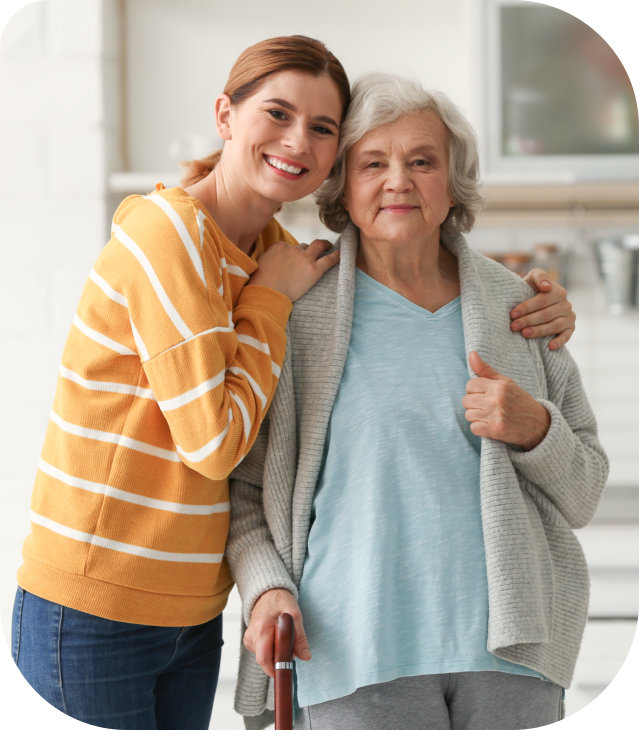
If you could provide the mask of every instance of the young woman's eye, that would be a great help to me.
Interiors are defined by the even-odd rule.
[[[334,135],[334,134],[333,130],[329,128],[322,125],[315,125],[312,127],[313,131],[314,131],[322,135]]]

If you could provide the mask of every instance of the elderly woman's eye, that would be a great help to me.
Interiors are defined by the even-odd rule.
[[[414,164],[417,166],[427,166],[431,164],[429,160],[421,158],[416,160],[415,159]]]
[[[269,109],[268,112],[274,119],[281,120],[286,120],[286,114],[282,111],[278,109]]]

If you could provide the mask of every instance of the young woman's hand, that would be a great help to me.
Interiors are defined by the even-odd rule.
[[[488,364],[475,352],[470,352],[469,357],[469,364],[478,377],[467,381],[466,394],[462,400],[466,419],[471,425],[471,431],[478,436],[487,437],[520,447],[527,451],[532,449],[544,439],[550,426],[550,416],[546,408],[512,380],[497,371]]]
[[[566,344],[572,335],[575,329],[576,316],[568,299],[565,288],[556,283],[552,282],[544,270],[536,268],[528,273],[524,280],[536,290],[538,294],[515,307],[511,312],[511,331],[520,333],[527,338],[533,338],[551,335],[556,335],[549,344],[550,349],[556,350]]]
[[[273,289],[287,296],[294,302],[309,290],[339,259],[339,250],[322,256],[333,245],[326,240],[316,239],[310,245],[302,244],[295,246],[282,241],[273,245],[260,257],[257,270],[250,279],[247,285],[259,285]]]
[[[294,655],[305,661],[310,659],[311,655],[306,636],[304,632],[302,617],[297,601],[291,593],[284,589],[272,589],[262,594],[255,603],[252,611],[249,625],[244,635],[244,647],[256,655],[256,660],[265,673],[270,677],[274,677],[274,649],[275,627],[278,616],[282,613],[289,613],[294,620],[295,630]]]

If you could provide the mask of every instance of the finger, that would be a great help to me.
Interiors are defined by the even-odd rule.
[[[466,411],[465,416],[466,420],[472,423],[475,423],[480,421],[487,422],[487,418],[486,414],[482,411],[475,409],[470,409]]]
[[[552,287],[552,282],[547,272],[543,269],[537,267],[531,270],[523,279],[538,292],[548,292]]]
[[[515,319],[531,313],[537,310],[541,310],[553,305],[557,305],[570,308],[565,289],[557,284],[554,283],[549,291],[544,293],[539,293],[519,304],[510,311],[511,319]]]
[[[522,336],[528,339],[553,335],[568,334],[568,339],[574,328],[568,326],[561,320],[555,320],[555,321],[533,327],[526,327],[521,332]]]
[[[503,376],[482,359],[477,352],[473,351],[469,354],[469,364],[473,371],[480,377],[493,380],[496,379],[503,379]]]
[[[314,239],[307,247],[307,251],[312,255],[316,257],[319,256],[327,250],[331,248],[332,246],[331,242],[325,239]]]
[[[562,305],[555,303],[532,312],[524,316],[521,316],[511,322],[511,331],[519,331],[528,326],[534,326],[554,322],[555,329],[550,333],[557,333],[569,326],[574,325],[576,317],[569,306]]]
[[[295,618],[295,632],[294,651],[296,656],[305,661],[311,660],[311,653],[306,634],[305,633],[301,616]]]
[[[467,410],[479,410],[483,408],[484,402],[483,394],[477,394],[468,394],[462,398],[462,406]]]
[[[271,677],[274,677],[274,626],[271,626],[263,631],[256,643],[256,649],[255,654],[257,662],[266,674]]]
[[[309,247],[309,244],[307,243],[298,243],[298,249],[305,250]]]
[[[339,249],[319,258],[316,260],[315,265],[323,274],[331,268],[336,264],[337,264],[340,258],[340,251]]]
[[[560,349],[562,347],[566,344],[572,335],[575,329],[568,329],[558,335],[551,340],[549,344],[549,349],[554,350]]]
[[[466,384],[466,394],[485,394],[488,390],[490,386],[490,380],[485,378],[480,377],[476,377],[470,379]]]

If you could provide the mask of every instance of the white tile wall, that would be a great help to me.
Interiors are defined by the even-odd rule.
[[[121,168],[119,144],[113,141],[118,132],[120,111],[119,72],[118,0],[48,0],[29,4],[17,12],[3,30],[0,48],[0,219],[2,223],[2,244],[0,248],[0,337],[2,341],[0,411],[3,415],[0,445],[0,483],[2,487],[2,508],[0,512],[0,605],[3,628],[7,633],[21,542],[26,534],[31,487],[52,401],[61,350],[86,276],[109,234],[105,183],[111,167]]]

